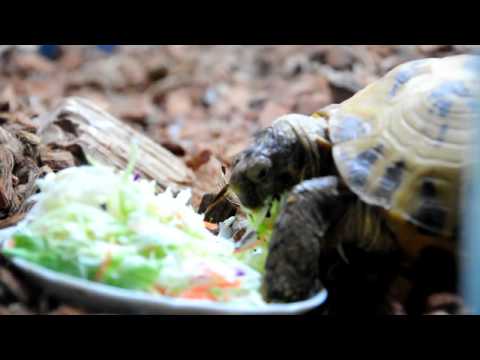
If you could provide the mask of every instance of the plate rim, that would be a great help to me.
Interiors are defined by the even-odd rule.
[[[184,299],[151,294],[136,290],[126,289],[84,279],[56,271],[47,268],[18,257],[9,257],[5,256],[17,269],[46,283],[51,287],[67,289],[68,287],[73,291],[80,291],[95,297],[100,297],[104,300],[111,300],[118,304],[133,304],[135,308],[157,309],[159,313],[163,310],[169,313],[174,313],[175,311],[201,314],[223,315],[290,315],[301,314],[318,307],[324,303],[328,296],[328,291],[324,288],[314,296],[306,300],[283,304],[266,304],[260,307],[221,303],[203,300]],[[0,242],[0,253],[2,244]]]

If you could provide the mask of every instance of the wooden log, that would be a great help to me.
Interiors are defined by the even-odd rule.
[[[161,189],[168,187],[175,189],[191,186],[195,175],[181,160],[157,143],[120,120],[107,113],[88,100],[76,97],[66,99],[51,112],[42,116],[38,120],[39,126],[38,133],[44,145],[54,149],[74,151],[74,147],[79,147],[87,157],[108,165],[121,169],[126,168],[133,140],[138,144],[139,155],[135,170],[143,177],[156,181]]]

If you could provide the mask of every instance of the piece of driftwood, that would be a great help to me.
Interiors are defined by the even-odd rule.
[[[138,144],[139,157],[135,167],[140,176],[156,181],[160,190],[169,187],[175,189],[191,185],[194,177],[192,171],[171,153],[145,136],[86,100],[79,98],[69,98],[62,102],[56,109],[33,120],[14,106],[11,99],[6,100],[0,112],[0,228],[12,226],[22,219],[33,204],[28,199],[37,191],[36,180],[48,172],[61,170],[73,166],[85,164],[89,158],[105,164],[119,168],[126,168],[133,140]]]
[[[132,147],[132,142],[136,142],[138,146],[138,159],[135,168],[139,175],[151,180],[155,180],[161,189],[167,188],[178,189],[192,184],[194,177],[193,173],[182,161],[160,145],[156,143],[146,136],[104,111],[88,100],[78,97],[66,98],[54,111],[40,117],[38,134],[42,140],[43,144],[53,151],[41,151],[40,156],[44,163],[54,168],[54,163],[69,161],[69,153],[75,154],[78,160],[81,156],[79,149],[87,157],[102,163],[121,169],[126,167]]]

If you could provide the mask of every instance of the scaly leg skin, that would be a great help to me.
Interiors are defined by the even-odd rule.
[[[290,302],[304,300],[314,295],[323,288],[320,278],[319,259],[322,246],[327,246],[325,235],[332,221],[340,216],[344,212],[348,205],[350,193],[339,190],[339,181],[337,177],[331,176],[306,180],[294,187],[280,216],[276,223],[270,242],[270,249],[266,264],[265,285],[264,283],[267,301],[278,302]]]

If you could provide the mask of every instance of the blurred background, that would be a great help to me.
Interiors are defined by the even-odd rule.
[[[82,45],[0,45],[0,94],[4,99],[9,97],[24,105],[32,115],[44,113],[57,104],[62,97],[77,95],[91,99],[106,110],[140,130],[184,160],[197,174],[194,202],[198,206],[201,193],[217,190],[222,163],[228,168],[233,156],[246,146],[252,134],[260,128],[267,126],[278,116],[289,112],[310,113],[328,104],[344,100],[400,63],[414,59],[428,57],[438,57],[477,50],[476,45],[357,45],[351,46],[311,45]]]
[[[480,46],[472,45],[244,45],[0,45],[0,110],[26,123],[50,110],[63,98],[69,96],[81,96],[90,99],[112,114],[145,133],[184,161],[196,173],[193,204],[198,207],[202,194],[219,190],[223,176],[222,167],[226,169],[231,165],[232,157],[248,144],[254,132],[269,125],[277,117],[289,112],[310,113],[328,104],[341,102],[397,65],[410,60],[428,57],[440,57],[480,50]],[[0,286],[0,313],[30,312],[20,301],[2,302],[2,286]],[[11,283],[10,287],[19,286],[1,269],[0,283]]]

